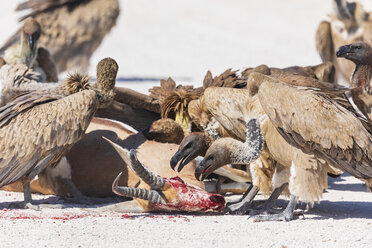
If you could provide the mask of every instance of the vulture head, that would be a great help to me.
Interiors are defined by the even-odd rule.
[[[154,140],[158,142],[165,143],[173,143],[180,144],[180,143],[184,137],[184,133],[182,128],[177,122],[172,119],[168,118],[164,118],[166,119],[161,119],[156,121],[152,123],[150,127],[143,131],[144,136],[149,140]]]
[[[28,66],[29,67],[31,67],[33,63],[37,56],[37,43],[41,34],[41,26],[35,19],[31,18],[25,21],[22,28],[21,35],[21,50],[20,55],[22,63]]]
[[[357,65],[368,65],[372,64],[372,49],[367,43],[363,42],[357,42],[351,44],[342,46],[337,49],[336,56],[338,57],[342,57],[352,61]]]
[[[110,58],[103,58],[97,65],[96,70],[97,82],[94,86],[98,91],[99,97],[100,95],[99,102],[100,100],[99,108],[104,108],[110,105],[112,102],[114,98],[114,88],[117,74],[118,70],[118,65],[114,59]]]
[[[187,164],[197,157],[200,156],[204,156],[212,141],[208,136],[204,134],[199,132],[195,132],[185,137],[182,141],[179,147],[177,152],[172,156],[170,163],[172,169],[174,170],[177,165],[179,161],[181,161],[178,167],[178,172],[180,172],[184,167]]]
[[[221,138],[213,142],[207,151],[204,158],[198,166],[195,171],[195,176],[198,180],[202,181],[215,170],[225,165],[230,164],[247,164],[257,159],[260,155],[263,149],[265,141],[261,131],[259,122],[255,119],[252,119],[246,123],[246,140],[244,143],[229,137],[230,138]]]

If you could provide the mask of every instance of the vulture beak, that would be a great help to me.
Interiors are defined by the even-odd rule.
[[[205,165],[204,160],[202,160],[195,170],[195,178],[200,181],[202,181],[213,172],[213,171],[214,170],[207,166],[205,169]]]
[[[181,172],[185,165],[187,165],[192,159],[191,155],[190,153],[185,155],[185,154],[182,153],[185,152],[181,149],[179,149],[174,155],[171,159],[170,164],[172,169],[175,170],[175,166],[176,167],[178,162],[181,160],[181,161],[178,167],[177,172]]]
[[[340,47],[339,47],[336,53],[336,56],[339,57],[344,57],[350,54],[351,53],[353,53],[352,46],[350,45],[345,45]]]
[[[34,51],[36,46],[37,41],[36,36],[32,35],[30,35],[28,36],[28,40],[29,46],[31,51]]]
[[[178,150],[173,156],[170,161],[170,165],[173,170],[175,170],[175,168],[180,160],[182,159],[182,154],[181,150]]]

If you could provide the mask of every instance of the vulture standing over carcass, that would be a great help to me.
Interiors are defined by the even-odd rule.
[[[205,103],[208,109],[216,119],[225,129],[244,140],[243,136],[247,135],[247,138],[255,132],[246,133],[246,128],[254,119],[259,120],[258,128],[262,130],[266,143],[264,150],[268,156],[274,163],[276,172],[273,177],[273,182],[275,190],[268,206],[270,207],[275,199],[285,187],[283,185],[289,183],[289,191],[296,197],[291,197],[289,209],[277,217],[277,219],[289,220],[293,218],[293,211],[298,198],[311,204],[315,201],[319,201],[322,195],[323,191],[327,186],[326,181],[327,171],[336,171],[332,167],[317,160],[312,156],[304,153],[290,144],[277,132],[275,127],[266,116],[266,111],[261,107],[261,103],[258,92],[257,82],[251,80],[252,75],[260,75],[279,83],[280,81],[274,79],[257,73],[252,73],[247,83],[247,89],[227,89],[223,91],[217,88],[210,88],[204,93],[205,97]],[[244,146],[240,141],[232,139],[221,138],[213,143],[207,152],[202,162],[196,170],[196,177],[202,179],[218,167],[234,161],[238,163],[244,161],[244,156],[251,157],[251,152],[236,152],[231,148]],[[234,212],[243,213],[248,210],[248,205],[245,203],[227,207]],[[259,184],[254,182],[257,177],[256,173],[252,172],[252,176],[255,187],[251,194],[246,195],[248,203],[252,198],[258,192]],[[323,83],[313,79],[313,85],[317,85],[321,86],[325,89],[332,86],[337,88],[335,84]],[[301,82],[294,81],[290,82],[295,85],[301,84]],[[288,173],[292,166],[296,173]],[[293,167],[292,162],[303,163],[298,165]],[[270,167],[265,168],[270,171]],[[311,82],[310,78],[307,83]]]
[[[87,77],[77,74],[71,76],[58,87],[21,94],[12,101],[0,108],[0,137],[2,149],[0,153],[0,187],[22,179],[24,183],[24,207],[36,208],[31,204],[30,180],[40,173],[48,166],[55,166],[59,161],[84,134],[97,109],[108,106],[113,101],[115,81],[118,68],[117,62],[110,58],[105,58],[97,64],[97,84],[89,85]]]
[[[345,0],[333,0],[333,5],[334,13],[330,15],[330,21],[324,21],[319,24],[315,37],[317,50],[323,62],[329,61],[335,65],[337,72],[342,74],[342,76],[348,81],[353,72],[354,66],[350,61],[342,60],[338,60],[335,55],[337,48],[341,46],[359,41],[363,41],[371,45],[372,45],[372,21],[369,13],[364,11],[361,3],[357,2],[349,2]]]
[[[313,156],[319,161],[323,160],[330,165],[343,170],[360,179],[366,182],[367,186],[372,190],[372,130],[371,126],[364,117],[359,115],[348,101],[346,97],[340,97],[343,90],[339,91],[325,90],[318,90],[314,88],[300,88],[287,85],[259,74],[254,74],[253,78],[258,88],[258,95],[262,107],[277,130],[286,141],[306,154]],[[292,195],[291,200],[297,201],[299,197]],[[289,204],[286,210],[288,212],[294,206]],[[274,216],[268,219],[276,219],[280,216]]]
[[[17,65],[22,64],[26,65],[29,68],[34,70],[40,74],[40,82],[58,82],[58,75],[56,66],[47,49],[38,45],[39,43],[40,36],[42,32],[40,24],[33,18],[28,18],[24,23],[20,31],[20,39],[13,43],[9,46],[4,47],[0,49],[0,53],[2,54],[5,64]]]
[[[86,72],[88,68],[90,58],[101,43],[104,37],[115,25],[120,12],[119,4],[118,0],[29,0],[18,4],[16,11],[27,10],[31,12],[20,19],[23,20],[29,17],[33,17],[40,24],[42,31],[39,42],[49,50],[53,59],[56,63],[58,72],[70,71],[74,69],[82,72]],[[20,37],[20,31],[18,31],[6,42],[1,50],[3,50],[15,43]]]

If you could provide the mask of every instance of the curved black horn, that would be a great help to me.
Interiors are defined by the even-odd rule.
[[[156,174],[152,172],[147,168],[137,159],[136,152],[133,148],[129,152],[130,159],[131,163],[129,164],[134,172],[147,184],[152,188],[150,189],[160,189],[163,187],[164,183],[164,179]]]
[[[123,148],[117,144],[108,139],[104,137],[102,137],[106,140],[111,144],[118,153],[125,163],[130,166],[133,171],[147,184],[152,188],[150,189],[160,189],[163,187],[164,183],[164,179],[156,174],[147,169],[144,165],[139,162],[136,155],[136,151],[132,148],[128,153],[128,150]]]
[[[115,194],[128,197],[140,198],[141,199],[146,200],[152,203],[156,203],[158,204],[162,202],[162,198],[160,193],[154,190],[145,189],[141,188],[123,187],[117,185],[122,174],[122,171],[116,178],[113,183],[112,186],[112,190]]]

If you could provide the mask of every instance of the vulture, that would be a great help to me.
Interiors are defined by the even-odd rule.
[[[324,161],[330,165],[345,171],[349,173],[353,176],[366,182],[367,186],[372,189],[372,138],[371,134],[372,130],[371,126],[365,118],[359,115],[345,97],[340,97],[340,91],[334,91],[318,90],[314,88],[303,88],[290,86],[257,74],[252,78],[259,89],[258,96],[262,107],[270,120],[284,139],[293,146],[299,149],[304,153],[315,157],[318,162]],[[292,211],[294,205],[289,204],[284,213]],[[291,197],[296,203],[298,196],[292,195]],[[274,215],[274,219],[280,217]]]
[[[350,61],[342,60],[338,60],[335,55],[337,47],[359,41],[363,41],[369,44],[372,44],[372,21],[368,12],[364,11],[361,3],[357,2],[348,2],[345,0],[333,0],[334,13],[329,16],[331,21],[322,21],[319,25],[315,36],[317,50],[323,62],[328,61],[334,63],[337,72],[338,72],[347,80],[350,78],[353,72],[354,65]]]
[[[289,190],[291,194],[291,199],[289,205],[288,210],[276,217],[276,219],[285,220],[289,220],[293,218],[293,211],[298,199],[311,204],[315,201],[319,201],[322,196],[323,191],[327,186],[327,172],[330,171],[340,173],[342,172],[317,159],[312,155],[308,155],[285,140],[267,116],[266,110],[261,107],[261,98],[259,98],[258,87],[254,79],[252,82],[252,76],[263,74],[252,73],[247,83],[247,89],[229,89],[221,90],[217,88],[210,88],[204,93],[206,106],[216,120],[227,130],[242,140],[252,134],[246,133],[246,127],[253,120],[258,121],[257,129],[261,129],[265,142],[264,150],[266,157],[270,158],[275,169],[275,173],[273,176],[273,185],[275,189],[269,202],[265,208],[270,208],[277,197],[289,182]],[[201,180],[218,167],[231,162],[239,163],[244,161],[246,155],[250,158],[250,151],[244,152],[240,150],[236,151],[235,147],[240,147],[243,145],[241,141],[228,138],[222,138],[212,143],[207,151],[203,160],[196,170],[196,176]],[[245,213],[249,208],[249,204],[259,189],[258,183],[254,183],[254,186],[244,199],[244,201],[236,205],[228,206],[227,210],[239,213]],[[252,172],[253,183],[257,175]],[[267,76],[267,78],[279,83],[279,81]],[[265,168],[270,172],[270,167]],[[288,173],[291,169],[294,173]],[[297,85],[296,81],[291,84]],[[267,102],[271,99],[267,97]],[[274,90],[271,94],[275,94]]]
[[[257,118],[262,119],[265,114],[260,106],[257,97],[251,97],[247,92],[252,91],[252,96],[256,89],[253,87],[248,91],[245,89],[228,89],[222,90],[214,88],[205,90],[203,95],[198,99],[190,102],[188,110],[193,122],[207,133],[193,133],[183,139],[178,150],[171,160],[171,167],[175,168],[178,162],[181,161],[178,167],[178,171],[182,170],[183,166],[193,159],[198,156],[205,156],[206,152],[214,140],[221,137],[231,137],[240,141],[244,142],[246,133],[245,125],[246,121],[242,116],[247,116],[251,115]],[[282,69],[273,68],[263,65],[253,68],[248,68],[242,72],[242,77],[247,78],[252,72],[260,72],[280,79],[289,84],[308,86],[323,88],[332,88],[337,86],[333,82],[335,70],[331,63],[325,63],[315,66],[301,67],[295,66]],[[255,161],[251,162],[249,168],[252,175],[253,185],[252,192],[257,192],[247,196],[246,202],[250,202],[259,190],[265,195],[272,193],[273,187],[276,188],[274,195],[284,190],[289,177],[289,171],[275,160],[266,146],[265,146],[259,158]],[[243,203],[231,207],[228,211],[243,214],[249,209],[244,199]],[[334,175],[340,175],[340,170],[331,170],[330,167],[328,172]],[[221,159],[217,164],[216,168],[225,164]],[[312,203],[314,198],[319,199],[318,195],[317,197],[308,197],[308,201]],[[283,147],[275,147],[271,149],[280,151]],[[272,138],[272,144],[276,143],[275,138]],[[234,159],[229,159],[229,163],[234,162]],[[274,185],[270,182],[274,179]],[[318,79],[324,80],[325,82],[319,81]],[[269,208],[270,204],[264,207]],[[283,159],[276,159],[280,161]],[[274,174],[275,169],[277,173]]]
[[[29,0],[21,3],[17,6],[16,11],[28,11],[28,13],[19,20],[24,20],[32,16],[40,24],[42,32],[40,36],[39,43],[48,48],[56,64],[58,72],[70,71],[74,69],[82,72],[86,72],[88,68],[90,58],[101,43],[104,37],[115,25],[120,12],[119,4],[119,0]],[[19,30],[6,42],[0,50],[4,50],[16,43],[20,39],[22,30]]]
[[[41,46],[38,46],[40,36],[42,32],[40,24],[33,18],[28,18],[24,23],[20,31],[20,39],[13,43],[9,46],[1,48],[0,52],[3,56],[4,64],[9,64],[14,65],[23,64],[39,73],[40,73],[40,82],[58,82],[58,76],[56,66],[47,49]]]
[[[39,209],[39,207],[31,204],[30,180],[49,166],[55,166],[74,144],[82,138],[97,109],[108,106],[113,101],[115,81],[118,68],[117,62],[110,58],[106,58],[97,63],[97,83],[93,85],[88,84],[88,78],[79,74],[72,75],[59,86],[48,89],[32,91],[20,95],[0,108],[0,134],[2,145],[0,153],[0,187],[10,184],[21,179],[24,185],[24,198],[23,207]]]
[[[354,102],[361,112],[368,118],[371,123],[372,119],[372,115],[371,111],[372,103],[372,87],[371,83],[372,69],[372,50],[371,46],[364,42],[358,42],[342,46],[337,50],[336,55],[338,57],[347,59],[355,64],[355,69],[351,78],[351,95]]]

